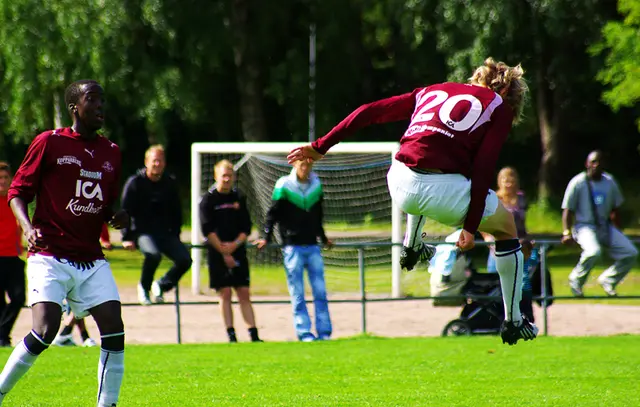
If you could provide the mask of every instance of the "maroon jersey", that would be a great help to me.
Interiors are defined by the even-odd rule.
[[[472,181],[470,206],[463,226],[468,232],[475,233],[481,220],[487,194],[493,179],[498,156],[512,126],[513,113],[500,96],[488,88],[473,85],[456,83],[444,83],[417,89],[412,92],[364,105],[353,112],[323,137],[315,141],[311,146],[323,155],[334,145],[359,129],[372,124],[404,120],[410,120],[410,124],[400,142],[400,148],[395,158],[409,167],[441,170],[446,173],[456,173],[464,175]]]
[[[86,140],[69,128],[43,132],[33,140],[21,165],[15,175],[8,193],[8,200],[19,197],[28,203],[36,197],[36,207],[32,222],[35,227],[41,230],[47,249],[39,253],[76,261],[93,261],[104,257],[99,240],[103,224],[112,214],[111,207],[118,197],[118,182],[121,165],[120,147],[101,136],[91,140]]]

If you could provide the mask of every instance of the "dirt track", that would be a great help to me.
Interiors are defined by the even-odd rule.
[[[566,303],[553,305],[549,310],[548,326],[550,335],[566,336],[628,334],[640,334],[640,306],[626,306]],[[366,303],[367,332],[375,335],[391,337],[422,336],[438,336],[445,324],[459,315],[460,308],[433,308],[431,301],[414,301]],[[152,343],[176,343],[176,314],[174,305],[125,307],[123,311],[128,344]],[[187,343],[220,342],[226,341],[226,335],[216,304],[204,305],[185,305],[181,307],[182,327],[182,342]],[[295,341],[289,304],[257,304],[255,308],[261,336],[268,341]],[[361,305],[357,303],[349,304],[330,304],[335,338],[351,336],[361,333]],[[13,333],[14,343],[30,330],[31,314],[26,308],[20,316]],[[211,301],[216,298],[211,295],[196,295],[181,291],[181,301]],[[236,327],[240,341],[247,341],[248,337],[238,309],[235,307]],[[122,302],[136,302],[135,291],[132,287],[121,290]],[[88,318],[90,331],[95,339],[99,339],[93,321]],[[541,310],[536,308],[536,318],[540,327],[542,319]],[[254,298],[257,299],[278,299],[287,301],[286,297]],[[167,299],[173,301],[173,294],[168,294]]]

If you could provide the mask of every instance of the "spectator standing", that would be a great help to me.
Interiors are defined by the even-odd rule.
[[[164,302],[163,294],[176,286],[181,278],[189,269],[192,263],[189,252],[180,239],[182,220],[182,209],[177,182],[173,176],[165,173],[166,161],[164,148],[160,145],[153,145],[145,152],[145,166],[127,180],[122,193],[122,207],[131,217],[131,226],[123,230],[122,244],[125,249],[135,250],[137,246],[144,256],[138,291],[139,302],[143,305],[151,304],[149,292],[153,294],[157,303]],[[164,253],[174,264],[162,278],[154,281],[154,276]]]
[[[10,335],[19,314],[26,301],[25,274],[25,262],[19,257],[22,252],[21,231],[15,217],[8,204],[7,197],[12,178],[10,166],[4,162],[0,162],[0,347],[11,347]],[[9,304],[6,303],[5,294],[9,299]]]
[[[320,180],[316,174],[312,172],[312,163],[297,160],[291,173],[281,178],[276,182],[272,196],[272,204],[267,214],[265,229],[266,238],[255,241],[260,250],[272,240],[275,224],[279,225],[280,236],[283,246],[282,251],[289,292],[293,309],[294,323],[296,334],[300,341],[327,340],[331,337],[332,327],[328,305],[324,269],[324,264],[318,239],[327,247],[332,247],[332,242],[326,237],[323,225],[323,192]],[[305,299],[304,280],[304,271],[306,267],[314,301],[316,329],[317,336],[313,334]]]
[[[583,287],[589,274],[602,254],[603,250],[607,250],[614,263],[599,276],[598,281],[608,296],[617,296],[616,287],[632,268],[638,255],[638,251],[633,244],[620,230],[620,218],[619,209],[623,202],[623,196],[617,183],[611,174],[604,172],[602,164],[602,153],[596,150],[591,152],[586,159],[586,171],[574,176],[567,186],[562,204],[563,214],[563,232],[562,243],[567,244],[577,242],[582,251],[579,261],[569,276],[569,285],[574,296],[584,296]]]
[[[200,203],[201,230],[207,241],[207,254],[210,282],[210,287],[217,291],[220,301],[220,309],[230,342],[238,342],[234,326],[232,304],[232,288],[236,292],[242,315],[247,326],[252,342],[262,342],[259,337],[250,295],[250,274],[246,248],[246,242],[251,230],[251,220],[244,197],[238,189],[234,188],[235,176],[233,165],[229,160],[222,160],[215,165],[214,170],[215,185],[203,197]]]

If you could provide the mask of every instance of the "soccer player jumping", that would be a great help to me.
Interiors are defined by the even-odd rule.
[[[119,197],[118,181],[121,169],[121,154],[118,146],[97,133],[104,123],[103,111],[104,95],[102,87],[96,81],[85,80],[72,83],[65,91],[65,101],[73,121],[72,127],[43,132],[33,140],[20,167],[15,175],[8,194],[9,204],[20,224],[28,244],[29,256],[27,261],[28,301],[32,309],[32,329],[14,349],[0,375],[0,405],[6,395],[29,369],[41,353],[50,346],[60,326],[63,300],[66,299],[76,317],[82,318],[91,313],[101,334],[101,349],[98,370],[98,407],[113,407],[117,404],[124,371],[124,331],[119,294],[109,264],[104,258],[99,240],[104,221],[117,230],[127,225],[130,217],[123,211],[114,212],[112,207]],[[29,219],[27,204],[35,198],[36,204],[33,220]]]
[[[400,141],[400,148],[387,175],[387,182],[391,197],[408,216],[407,225],[400,261],[402,269],[412,270],[418,261],[429,261],[436,249],[422,241],[420,235],[427,217],[453,227],[464,227],[456,245],[463,251],[474,247],[474,234],[478,229],[496,237],[496,263],[501,282],[505,313],[501,331],[502,342],[514,345],[519,339],[532,340],[537,336],[538,328],[521,315],[519,307],[523,274],[523,255],[512,214],[504,208],[490,187],[499,153],[512,127],[520,118],[528,89],[520,65],[512,67],[489,58],[473,74],[468,83],[442,83],[416,89],[412,92],[363,105],[354,111],[323,137],[310,144],[292,150],[288,157],[290,163],[300,160],[316,161],[322,158],[330,148],[358,130],[369,125],[410,119],[409,126]]]

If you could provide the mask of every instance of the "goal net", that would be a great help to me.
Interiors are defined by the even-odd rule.
[[[390,247],[389,242],[402,242],[402,215],[393,207],[386,184],[386,175],[398,143],[341,143],[333,148],[325,158],[315,164],[313,170],[322,182],[324,194],[324,227],[329,238],[340,245],[323,253],[326,268],[348,272],[358,271],[358,249],[339,244],[353,244],[368,243],[364,250],[366,268],[385,269],[392,272],[385,275],[392,280],[392,296],[400,296],[399,247]],[[251,238],[257,238],[263,232],[267,212],[272,202],[272,193],[276,180],[291,173],[293,167],[287,163],[286,156],[291,149],[299,145],[291,143],[194,143],[192,147],[192,173],[191,244],[201,245],[204,239],[200,230],[200,220],[198,206],[201,196],[214,185],[214,165],[224,159],[231,161],[236,171],[236,186],[246,198],[253,225]],[[261,253],[249,250],[251,269],[262,264],[277,265],[281,270],[282,260],[280,250],[267,250]],[[206,263],[202,261],[205,251],[195,247],[192,251],[193,262],[192,273],[192,288],[195,293],[200,292],[201,275]],[[273,243],[281,243],[277,226]]]

